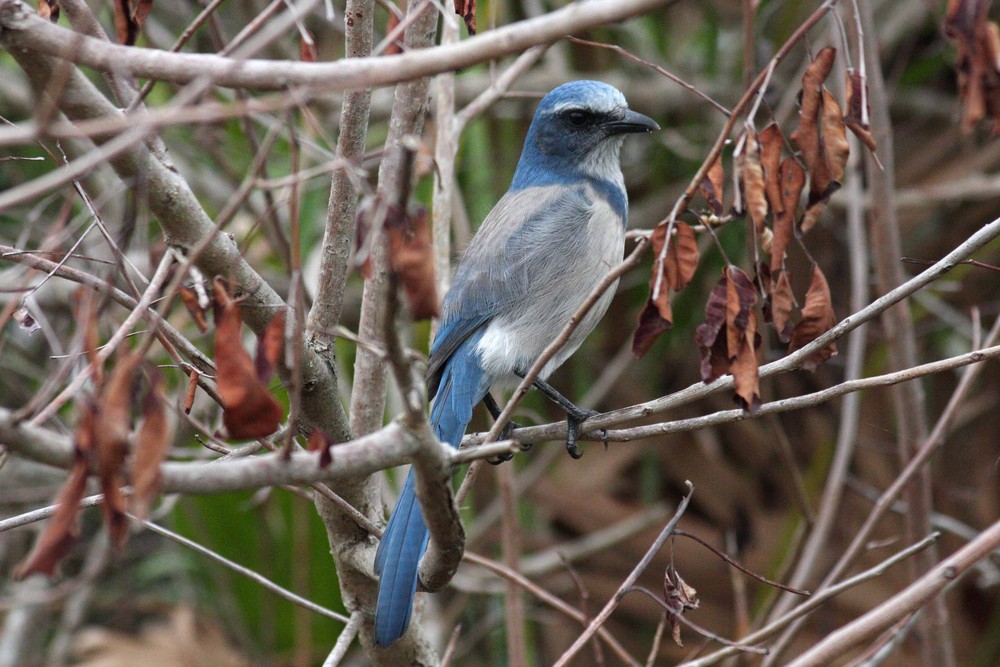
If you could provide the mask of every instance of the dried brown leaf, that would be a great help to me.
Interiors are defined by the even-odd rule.
[[[726,330],[727,353],[730,361],[736,359],[752,315],[753,307],[757,301],[757,293],[752,281],[745,272],[734,266],[729,266],[726,270],[727,277]]]
[[[414,320],[427,319],[438,316],[440,304],[437,293],[434,265],[434,251],[432,243],[428,211],[424,208],[420,208],[408,214],[392,207],[386,219],[386,230],[389,241],[389,266],[397,275],[402,285]]]
[[[315,39],[311,32],[304,28],[300,28],[300,46],[299,57],[302,62],[316,62],[318,58],[318,54]]]
[[[138,430],[131,469],[133,492],[131,500],[134,514],[142,518],[146,517],[153,501],[159,493],[161,484],[160,465],[168,453],[173,434],[168,412],[168,404],[164,393],[161,373],[157,367],[151,366],[148,371],[150,385],[145,395],[142,408],[143,420]]]
[[[842,182],[845,168],[850,149],[846,134],[846,128],[840,107],[835,98],[829,91],[824,88],[823,93],[823,103],[821,120],[824,155],[827,162],[829,174],[832,180],[838,183]]]
[[[765,228],[768,205],[765,187],[765,176],[761,161],[760,148],[756,134],[751,130],[747,130],[745,143],[737,163],[737,167],[742,184],[748,210],[757,235],[761,234]]]
[[[814,265],[810,284],[802,310],[802,318],[792,331],[789,353],[805,346],[832,328],[837,321],[832,305],[832,300],[827,280],[818,265]],[[809,357],[802,366],[808,370],[813,370],[838,352],[835,343],[831,343]]]
[[[202,308],[197,294],[195,290],[186,286],[182,286],[177,290],[186,309],[194,321],[200,332],[205,333],[208,329],[208,325],[205,316],[205,312]]]
[[[150,12],[152,7],[153,0],[136,0],[132,10],[131,17],[136,26],[137,33],[141,31]]]
[[[713,214],[720,217],[724,211],[723,199],[724,193],[723,186],[724,176],[721,155],[716,157],[698,188],[699,192],[704,198]]]
[[[77,519],[80,503],[85,494],[88,471],[87,462],[81,459],[74,464],[65,483],[54,501],[56,509],[41,535],[37,539],[31,552],[17,568],[14,574],[19,580],[31,574],[43,574],[52,577],[57,565],[70,551],[76,542],[79,534]]]
[[[811,192],[824,192],[832,179],[829,172],[829,166],[824,154],[821,132],[821,119],[823,108],[823,84],[833,64],[836,52],[832,47],[826,47],[817,54],[816,58],[807,68],[802,78],[802,88],[799,125],[791,136],[802,152],[803,158],[809,170]]]
[[[307,446],[308,451],[319,451],[319,466],[322,470],[329,466],[332,461],[332,454],[331,449],[333,442],[326,433],[318,429],[313,429],[308,439]]]
[[[799,234],[805,234],[815,225],[831,196],[840,186],[849,152],[849,145],[846,135],[846,128],[839,105],[831,93],[824,88],[822,92],[822,114],[821,118],[822,136],[822,155],[827,167],[825,173],[829,179],[822,190],[814,190],[817,185],[815,180],[811,181],[809,200],[798,230]]]
[[[667,616],[672,628],[672,637],[677,646],[683,646],[680,635],[681,622],[678,618],[687,610],[697,609],[700,605],[696,590],[685,582],[677,572],[672,561],[665,572],[664,581],[664,605],[667,610]]]
[[[696,272],[700,256],[696,235],[692,227],[685,222],[677,221],[674,227],[674,232],[664,262],[665,278],[670,288],[678,292],[688,285]],[[658,252],[654,241],[654,252]],[[660,242],[662,248],[662,238]]]
[[[139,28],[136,22],[133,18],[129,0],[113,0],[116,35],[119,43],[128,46],[133,46],[138,36]]]
[[[255,365],[258,381],[265,387],[272,377],[275,369],[280,362],[284,353],[286,317],[286,310],[279,310],[266,328],[263,335],[259,337],[255,361]]]
[[[1000,52],[1000,34],[995,25],[988,21],[988,12],[991,3],[987,0],[949,0],[947,15],[944,26],[946,34],[957,43],[956,68],[958,74],[959,94],[963,103],[962,129],[967,132],[972,130],[978,122],[989,116],[994,120],[994,134],[1000,123],[1000,75],[996,59],[991,57],[991,53]]]
[[[781,270],[773,280],[768,301],[767,311],[776,330],[780,341],[786,344],[791,340],[792,327],[791,318],[794,302],[788,270]]]
[[[672,314],[670,310],[669,291],[664,288],[660,293],[656,303],[649,297],[639,317],[639,323],[633,338],[632,352],[637,357],[642,357],[649,349],[657,338],[672,327]],[[664,309],[668,317],[663,317]]]
[[[846,125],[855,135],[864,144],[874,153],[877,149],[877,144],[870,130],[870,110],[867,84],[859,70],[848,68],[846,76],[846,83],[845,88],[846,92],[844,121]]]
[[[655,261],[649,282],[649,296],[639,319],[639,325],[633,337],[633,353],[639,357],[643,356],[658,337],[672,326],[672,311],[669,294],[670,289],[679,291],[689,284],[697,269],[699,254],[695,232],[687,223],[676,221],[674,227],[674,234],[662,265]],[[669,224],[663,223],[655,228],[651,237],[652,252],[655,257],[660,258]]]
[[[189,415],[195,399],[198,383],[198,372],[193,369],[189,373],[189,377],[188,384],[183,405],[184,412]]]
[[[401,32],[391,43],[387,45],[383,52],[386,56],[399,54],[403,52],[403,37]],[[394,11],[389,11],[386,27],[386,34],[389,35],[398,28],[400,22],[398,17]],[[353,21],[353,17],[347,17],[348,24]]]
[[[783,207],[783,212],[774,215],[772,247],[771,252],[771,270],[774,274],[782,267],[785,253],[794,233],[794,227],[795,217],[801,192],[805,184],[806,176],[805,172],[794,157],[787,157],[782,161],[780,169]]]
[[[217,279],[214,284],[217,308],[217,317],[214,350],[216,366],[216,383],[223,405],[223,422],[231,438],[238,439],[250,439],[264,437],[277,431],[282,415],[282,409],[277,401],[258,380],[254,364],[242,343],[241,334],[242,323],[237,305],[228,295],[221,281]]]
[[[129,448],[129,437],[131,430],[131,411],[137,372],[142,359],[140,355],[129,352],[119,359],[110,373],[97,402],[94,417],[94,451],[96,455],[98,476],[102,492],[105,497],[102,507],[112,545],[119,550],[123,547],[128,535],[128,522],[126,514],[126,501],[121,489],[125,482],[124,467]]]
[[[41,18],[46,19],[53,23],[57,22],[60,15],[60,7],[59,0],[39,0],[38,7],[38,14]]]
[[[752,309],[749,313],[748,321],[739,339],[739,348],[735,357],[730,366],[730,371],[734,378],[734,399],[744,412],[753,413],[757,411],[761,404],[761,399],[759,381],[759,362],[757,351],[760,345],[760,337],[757,331],[757,315]]]
[[[701,355],[700,369],[703,382],[709,383],[727,372],[729,365],[726,336],[719,335],[726,326],[727,304],[729,281],[728,272],[724,269],[721,277],[710,293],[705,309],[705,321],[697,327],[695,336]]]
[[[30,335],[40,331],[41,327],[26,306],[22,306],[15,308],[11,314],[12,319],[18,324],[20,328]]]
[[[635,356],[642,357],[660,335],[672,327],[672,310],[670,301],[666,262],[654,261],[649,281],[649,295],[639,318],[639,323],[633,338],[632,352]],[[664,223],[656,227],[651,236],[651,244],[653,256],[659,258],[664,244],[668,225]],[[656,288],[659,281],[659,289]]]
[[[97,357],[100,345],[99,333],[97,326],[98,321],[97,308],[97,294],[81,286],[75,291],[74,300],[74,323],[84,331],[83,338],[83,348],[89,364],[94,368],[93,375],[95,386],[101,386],[104,376],[104,369]]]
[[[760,161],[764,172],[765,184],[765,191],[771,211],[776,215],[784,211],[784,202],[782,198],[782,191],[780,171],[781,156],[784,140],[781,130],[776,123],[772,123],[761,132],[758,138],[761,156]]]
[[[477,31],[476,20],[476,0],[454,0],[454,5],[455,13],[463,18],[470,36],[475,35]]]

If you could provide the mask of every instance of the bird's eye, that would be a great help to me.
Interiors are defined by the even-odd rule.
[[[571,110],[567,112],[566,116],[570,123],[575,126],[580,127],[586,124],[590,119],[590,114],[581,110]]]

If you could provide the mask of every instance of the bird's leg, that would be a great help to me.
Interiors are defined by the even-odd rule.
[[[483,403],[495,421],[501,416],[501,410],[490,393],[487,393],[483,399]],[[499,436],[499,440],[504,440],[509,439],[513,430],[520,427],[521,425],[509,419]],[[500,455],[493,459],[488,459],[488,462],[495,465],[511,460],[513,455],[509,453]],[[532,443],[520,444],[521,451],[527,451],[531,449]]]
[[[539,391],[566,411],[567,417],[567,440],[566,447],[570,456],[576,460],[583,456],[577,447],[577,440],[580,434],[580,428],[583,422],[589,418],[601,414],[595,411],[578,407],[544,380],[537,378],[532,383]],[[518,371],[517,375],[524,377]]]

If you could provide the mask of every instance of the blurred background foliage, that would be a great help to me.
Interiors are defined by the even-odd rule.
[[[566,458],[559,443],[547,443],[515,459],[526,564],[602,535],[628,518],[645,517],[645,528],[572,564],[590,595],[591,612],[609,598],[640,557],[691,479],[698,491],[681,525],[774,580],[786,575],[807,522],[796,484],[812,512],[820,495],[837,436],[839,405],[837,401],[812,409],[635,443],[588,444],[582,461]],[[33,607],[42,664],[74,656],[84,664],[121,664],[100,661],[158,623],[166,646],[198,645],[203,656],[162,657],[160,664],[320,664],[342,626],[284,601],[225,567],[147,531],[134,537],[123,556],[108,556],[95,509],[83,520],[84,538],[55,582],[32,584],[44,603]],[[883,68],[890,88],[904,254],[933,261],[998,212],[1000,145],[983,129],[961,134],[951,45],[940,31],[945,3],[874,0]],[[537,97],[565,80],[597,77],[621,88],[634,109],[656,118],[664,131],[628,140],[623,154],[632,228],[649,229],[666,216],[713,143],[725,119],[704,101],[651,70],[603,49],[561,41],[500,101],[466,127],[458,156],[455,246],[458,250],[508,186]],[[640,361],[631,356],[631,335],[646,296],[650,261],[626,276],[603,323],[551,382],[583,405],[602,411],[638,404],[700,381],[694,332],[724,260],[708,239],[702,239],[703,261],[694,282],[674,301],[675,325]],[[323,526],[301,491],[276,488],[252,494],[167,498],[157,518],[183,535],[326,607],[343,611]],[[728,107],[745,90],[741,2],[677,2],[665,10],[578,37],[617,44],[679,76]],[[933,463],[936,524],[945,531],[942,552],[949,553],[999,514],[997,411],[1000,407],[995,367],[989,369],[961,410],[950,441]],[[287,114],[275,113],[209,124],[168,126],[161,131],[172,158],[211,214],[217,214],[248,173],[268,131],[279,133],[259,177],[274,180],[291,174]],[[28,402],[72,348],[74,285],[52,279],[31,297],[44,331],[28,337],[7,317],[0,332],[0,405],[14,409]],[[692,620],[726,637],[743,635],[776,592],[741,577],[697,545],[678,539],[650,568],[640,583],[657,591],[671,551],[678,569],[702,600]],[[973,307],[987,325],[1000,313],[1000,286],[994,272],[961,267],[911,300],[922,361],[964,352],[971,347]],[[502,586],[481,571],[463,566],[451,589],[424,601],[442,643],[457,622],[463,625],[454,664],[505,664]],[[898,471],[889,391],[865,393],[852,480],[824,561],[833,562],[871,508],[871,494],[886,487]],[[961,665],[1000,665],[1000,560],[994,557],[948,595]],[[0,213],[0,242],[22,248],[69,247],[93,221],[71,188]],[[287,292],[288,268],[265,232],[269,224],[288,229],[288,187],[258,188],[229,226],[251,261],[283,293]],[[143,268],[161,236],[130,184],[122,184],[103,166],[82,181],[113,233],[131,232],[130,257]],[[839,192],[806,243],[830,280],[837,315],[848,315],[848,256],[843,209],[847,192]],[[907,581],[905,566],[841,596],[816,612],[797,642],[800,649],[889,596]],[[6,516],[46,505],[63,474],[13,460],[0,471],[0,501]],[[755,73],[819,2],[762,1],[753,29]],[[310,123],[296,117],[304,170],[331,160],[339,114],[338,94],[309,103]],[[495,474],[482,474],[465,508],[470,550],[500,557]],[[577,636],[580,627],[528,597],[529,645],[534,664],[547,664]],[[637,594],[627,596],[607,626],[635,656],[647,655],[660,615],[653,602]],[[794,125],[795,99],[808,51],[800,46],[775,71],[757,127],[771,114],[788,134]],[[326,173],[303,183],[301,213],[307,280],[315,282],[329,183]],[[214,52],[265,7],[263,0],[230,1],[195,36],[186,51]],[[167,49],[203,5],[187,0],[155,3],[139,45]],[[843,377],[843,352],[813,374],[798,371],[763,382],[764,400],[793,396],[833,385]],[[35,108],[26,82],[10,56],[0,53],[0,117],[15,123],[30,119]],[[52,171],[53,160],[31,143],[2,149],[2,155],[43,160],[0,162],[0,191]],[[220,424],[217,408],[199,398],[188,424],[182,416],[173,454],[178,459],[215,457],[193,438],[201,423],[211,432]],[[541,0],[493,0],[479,3],[480,31],[562,5]],[[335,60],[343,51],[341,7],[331,24],[318,8],[305,24],[317,39],[320,60]],[[393,91],[384,88],[374,94],[367,161],[372,187]],[[530,578],[575,605],[581,593],[558,560]],[[505,62],[461,71],[455,81],[460,105],[482,91]],[[884,521],[863,564],[871,565],[901,547],[899,516]],[[8,574],[30,545],[32,531],[23,529],[0,535],[0,571]],[[930,421],[940,414],[957,380],[957,373],[924,378]],[[558,421],[564,416],[539,396],[528,395],[515,419],[522,423]],[[737,221],[719,232],[728,256],[749,271],[743,225]],[[884,333],[877,322],[869,328],[865,376],[885,371]],[[718,395],[669,414],[682,419],[732,407],[730,396]],[[685,649],[664,641],[659,660],[669,665],[701,647],[704,640],[684,630]],[[811,32],[807,47],[842,46],[837,25],[829,18]],[[356,330],[363,280],[350,277],[343,324]],[[198,334],[184,310],[176,307],[171,320],[209,353],[212,334]],[[347,402],[355,346],[342,340],[337,349]],[[298,59],[298,36],[293,34],[269,47],[265,57]],[[0,609],[20,609],[23,594],[5,576]],[[103,241],[91,230],[78,251],[89,257],[108,258]],[[0,264],[0,286],[15,287],[25,279],[22,267]],[[45,140],[46,148],[72,156],[87,150],[83,142]],[[160,82],[148,100],[153,109],[169,104],[176,90]],[[168,367],[169,394],[181,401],[187,377]],[[125,311],[110,303],[100,330],[107,337]],[[908,665],[919,645],[911,637],[890,662]],[[769,330],[762,362],[784,354]],[[91,2],[106,27],[111,27],[110,2]],[[413,344],[425,350],[429,326],[415,326]],[[415,195],[430,207],[429,169]],[[1000,265],[1000,248],[994,243],[978,259]],[[979,177],[994,185],[971,192],[957,186]],[[72,264],[109,276],[110,266],[74,260]],[[385,33],[387,11],[378,6],[376,43]],[[399,475],[389,475],[385,501],[392,506]],[[245,93],[217,89],[210,96],[228,102]],[[178,609],[194,609],[196,621],[175,616]],[[75,418],[69,408],[60,416],[67,430]],[[398,400],[390,396],[387,419],[398,412]],[[470,429],[489,426],[481,413]]]

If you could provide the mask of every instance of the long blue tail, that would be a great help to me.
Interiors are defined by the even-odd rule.
[[[379,646],[387,646],[401,637],[408,627],[418,580],[418,564],[428,542],[428,533],[414,489],[414,474],[411,470],[378,548],[375,564],[375,573],[380,577],[375,622],[375,643]],[[485,396],[490,384],[473,349],[478,337],[473,337],[457,349],[444,369],[430,416],[432,425],[439,440],[457,447],[460,443],[472,415],[473,409]]]

